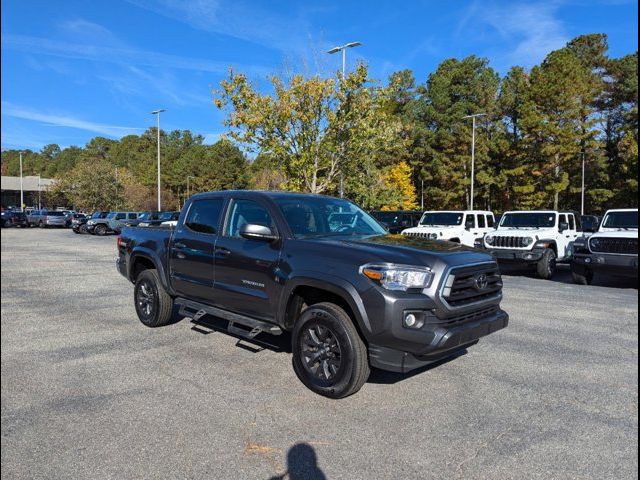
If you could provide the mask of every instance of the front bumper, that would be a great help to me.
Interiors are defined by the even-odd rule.
[[[483,318],[449,326],[441,325],[428,325],[424,327],[432,336],[432,340],[420,350],[413,353],[369,343],[369,357],[371,366],[384,370],[404,373],[436,362],[453,355],[457,352],[478,342],[480,338],[504,328],[508,325],[509,317],[507,313],[497,308],[497,310]]]
[[[609,274],[638,278],[638,256],[630,255],[621,255],[601,253],[575,253],[572,262],[572,270],[583,275],[587,271],[598,271]]]
[[[537,263],[542,257],[544,252],[540,249],[525,250],[515,249],[497,249],[487,248],[485,251],[492,254],[499,261],[519,263]]]

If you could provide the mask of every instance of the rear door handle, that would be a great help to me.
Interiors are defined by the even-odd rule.
[[[185,249],[186,247],[186,245],[182,243],[177,242],[179,243],[174,243],[174,247],[178,249]]]
[[[216,252],[221,256],[227,256],[231,254],[231,252],[230,250],[223,247],[218,247],[217,249],[216,247]]]

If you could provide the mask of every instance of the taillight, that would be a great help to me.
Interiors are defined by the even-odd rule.
[[[116,239],[117,245],[117,249],[119,250],[123,249],[126,245],[126,243],[119,234]]]

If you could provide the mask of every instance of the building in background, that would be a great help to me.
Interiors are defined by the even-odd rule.
[[[38,208],[46,193],[55,180],[52,179],[42,178],[38,176],[24,176],[22,182],[25,207],[33,207]],[[1,205],[3,209],[14,208],[20,208],[20,177],[16,176],[1,176]]]

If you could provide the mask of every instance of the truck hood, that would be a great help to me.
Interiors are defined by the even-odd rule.
[[[496,230],[488,233],[488,235],[504,237],[528,237],[541,239],[550,238],[554,238],[558,235],[558,231],[554,228],[542,228],[538,229],[532,228],[513,228],[515,229],[507,228]]]
[[[334,245],[341,249],[348,249],[350,258],[355,260],[356,255],[369,262],[383,262],[433,266],[437,263],[443,263],[449,266],[461,265],[473,263],[481,263],[494,261],[493,257],[485,252],[456,243],[446,241],[434,240],[408,236],[388,234],[375,236],[361,236],[340,238],[332,237],[322,237],[312,240],[325,245]]]
[[[403,231],[406,233],[436,233],[444,231],[448,231],[457,230],[463,229],[462,225],[457,225],[455,226],[418,226],[410,228]]]
[[[608,229],[603,231],[599,231],[591,235],[590,238],[625,238],[625,239],[629,238],[633,239],[634,238],[638,238],[638,230],[626,230],[612,229]]]

